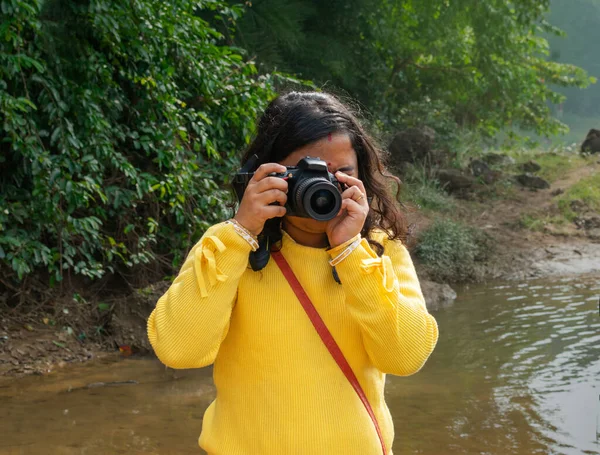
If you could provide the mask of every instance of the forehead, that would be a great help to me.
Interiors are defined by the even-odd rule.
[[[335,169],[344,166],[357,166],[357,158],[350,139],[347,134],[333,134],[320,140],[297,149],[284,159],[281,164],[289,166],[297,164],[300,159],[308,156],[313,157],[317,157],[331,164],[330,168]]]

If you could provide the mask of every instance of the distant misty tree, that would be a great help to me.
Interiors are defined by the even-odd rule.
[[[267,69],[278,68],[298,74],[326,87],[339,88],[355,97],[386,125],[391,126],[423,121],[456,124],[490,135],[508,127],[530,130],[544,136],[564,130],[564,125],[552,117],[550,105],[564,102],[564,96],[556,91],[556,87],[585,87],[591,82],[586,72],[571,64],[554,62],[549,57],[549,46],[544,34],[556,34],[560,32],[545,21],[544,16],[549,7],[549,0],[492,0],[476,2],[469,0],[336,0],[324,2],[315,0],[259,0],[248,3],[240,22],[236,42],[258,58]]]

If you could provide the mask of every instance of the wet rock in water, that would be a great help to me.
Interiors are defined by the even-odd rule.
[[[515,160],[511,157],[503,154],[493,153],[489,153],[482,156],[481,159],[489,165],[494,166],[507,166],[515,164]]]
[[[516,175],[517,182],[523,186],[530,189],[546,189],[550,188],[550,184],[545,180],[540,177],[527,174]]]
[[[418,128],[409,128],[396,134],[389,146],[391,165],[399,169],[402,162],[419,163],[431,163],[433,149],[436,133],[432,128],[425,126]]]
[[[537,172],[541,170],[541,166],[537,163],[534,161],[529,161],[525,163],[522,163],[519,167],[521,170],[527,173],[533,173]]]
[[[426,303],[428,310],[432,311],[444,308],[452,304],[457,296],[456,292],[447,284],[443,284],[425,280],[420,280],[421,287]]]
[[[471,176],[463,174],[459,169],[441,169],[436,172],[437,178],[446,191],[450,193],[463,192],[473,187],[476,182],[476,180]]]

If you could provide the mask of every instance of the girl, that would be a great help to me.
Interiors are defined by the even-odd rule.
[[[205,412],[199,444],[210,455],[363,455],[390,454],[394,436],[392,418],[384,400],[385,373],[405,376],[418,372],[432,352],[439,336],[436,322],[427,310],[411,258],[403,243],[406,238],[405,220],[388,189],[388,179],[395,179],[383,167],[381,155],[350,110],[331,94],[291,92],[272,101],[258,123],[257,134],[242,160],[242,166],[255,154],[259,165],[247,186],[234,219],[210,227],[189,254],[177,278],[159,301],[148,322],[148,337],[160,361],[173,368],[198,368],[213,364],[217,397]],[[286,215],[288,181],[270,174],[281,173],[307,156],[323,159],[343,187],[341,208],[336,217],[327,222]],[[253,251],[270,246],[258,259]],[[286,264],[292,272],[284,275]]]

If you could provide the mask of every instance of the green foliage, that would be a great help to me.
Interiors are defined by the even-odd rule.
[[[103,0],[1,0],[0,37],[0,261],[15,272],[19,280],[38,268],[48,270],[51,281],[61,280],[66,271],[94,279],[120,266],[131,267],[156,261],[161,256],[178,263],[181,252],[211,224],[225,217],[228,178],[235,166],[235,154],[251,137],[255,118],[273,94],[273,75],[258,76],[255,66],[223,42],[223,36],[199,14],[230,24],[229,34],[240,11],[217,0],[193,1],[134,0],[127,2]]]
[[[554,229],[554,232],[559,232],[556,229],[570,224],[583,214],[588,213],[596,213],[600,212],[600,175],[596,173],[578,181],[570,187],[563,193],[554,198],[556,206],[552,207],[550,214],[545,210],[542,212],[538,211],[531,213],[523,214],[520,219],[520,225],[525,228],[532,231],[543,231],[547,229]]]
[[[547,226],[551,225],[560,226],[565,224],[566,220],[564,218],[555,215],[553,216],[546,214],[523,214],[519,221],[520,226],[531,231],[540,232],[544,231]]]
[[[265,1],[253,1],[241,23],[243,44],[270,68],[275,67],[305,75],[327,86],[338,87],[356,97],[390,129],[424,123],[450,134],[459,127],[468,127],[491,137],[503,129],[520,131],[531,130],[544,136],[566,130],[564,125],[551,117],[551,103],[561,103],[564,98],[553,89],[559,87],[586,87],[591,81],[586,73],[575,66],[551,61],[545,35],[561,33],[544,21],[544,15],[549,6],[549,0],[531,0],[519,1],[493,0],[484,2],[427,0],[363,0],[318,2],[306,0],[285,0],[274,5]],[[280,33],[283,28],[293,33]]]
[[[434,280],[445,282],[457,282],[481,279],[481,269],[478,264],[485,260],[490,251],[491,242],[486,234],[479,230],[448,219],[438,219],[430,227],[420,234],[419,243],[415,252],[416,256],[420,261]]]
[[[551,85],[584,87],[590,82],[585,73],[574,66],[548,61],[548,43],[540,35],[544,32],[555,32],[543,19],[542,14],[548,7],[548,0],[530,0],[518,2],[499,0],[473,3],[467,0],[454,2],[425,1],[381,2],[381,6],[371,16],[371,22],[381,34],[373,45],[382,49],[393,49],[397,52],[387,53],[386,64],[380,70],[389,77],[390,83],[380,95],[391,107],[405,105],[407,100],[422,99],[426,96],[452,107],[453,117],[458,124],[474,128],[489,136],[493,136],[503,127],[531,130],[541,134],[553,134],[562,130],[561,124],[550,117],[549,103],[559,103],[562,98],[551,89]]]
[[[439,183],[424,166],[417,166],[409,172],[405,172],[403,176],[405,183],[403,190],[403,199],[415,205],[420,209],[441,212],[445,212],[453,210],[456,206],[455,200],[444,191]]]
[[[508,167],[505,170],[515,173],[522,173],[520,166],[525,163],[532,161],[540,165],[541,169],[534,174],[552,183],[566,176],[567,172],[592,161],[579,155],[577,147],[571,145],[569,146],[558,146],[546,151],[538,149],[527,149],[527,148],[507,150],[505,152],[507,156],[511,156],[515,160],[515,164]]]
[[[579,152],[579,147],[575,144],[568,145],[558,144],[560,145],[550,147],[548,151],[538,148],[518,148],[504,149],[499,152],[493,151],[493,153],[499,153],[513,159],[513,163],[506,164],[492,165],[491,167],[506,173],[516,174],[523,173],[521,166],[525,163],[532,161],[540,165],[541,169],[534,174],[552,183],[566,176],[566,172],[593,162],[593,158],[585,158]],[[482,159],[490,150],[478,148],[470,148],[460,155],[459,167],[467,167],[470,159]]]
[[[541,170],[536,174],[552,183],[565,176],[567,172],[585,163],[585,160],[581,157],[577,155],[562,153],[557,153],[550,152],[536,154],[531,158],[541,166]]]
[[[568,221],[574,221],[578,215],[578,211],[573,209],[573,203],[576,202],[584,208],[592,212],[600,212],[600,173],[597,172],[579,181],[570,187],[561,195],[557,197],[557,201],[560,212]]]
[[[520,217],[519,224],[524,228],[533,231],[542,231],[545,225],[545,220],[539,218],[530,214],[525,214]]]

